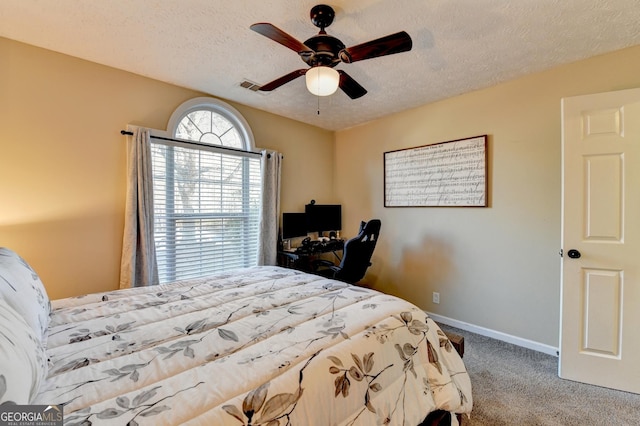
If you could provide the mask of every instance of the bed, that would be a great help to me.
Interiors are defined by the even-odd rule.
[[[470,413],[472,405],[471,384],[462,360],[440,328],[424,312],[408,302],[372,290],[294,270],[277,267],[255,267],[151,287],[128,289],[50,301],[37,274],[15,253],[5,248],[0,250],[0,403],[63,405],[65,425],[125,424],[130,425],[237,425],[419,425],[429,413],[439,410],[454,413]],[[455,416],[451,416],[451,424],[459,424]]]

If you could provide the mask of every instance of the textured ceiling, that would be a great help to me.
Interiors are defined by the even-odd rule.
[[[302,42],[319,31],[309,20],[309,12],[318,0],[92,0],[0,0],[0,36],[20,41],[196,90],[331,130],[348,128],[389,114],[492,85],[527,74],[640,43],[640,1],[633,0],[335,0],[328,3],[336,10],[336,19],[326,31],[351,46],[403,30],[413,38],[413,49],[409,52],[339,66],[369,91],[364,97],[353,101],[340,91],[330,97],[318,98],[307,92],[303,77],[268,93],[251,91],[240,86],[243,80],[264,84],[289,72],[306,66],[294,52],[250,30],[249,25],[268,21]]]

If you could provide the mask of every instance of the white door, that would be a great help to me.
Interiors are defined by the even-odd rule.
[[[566,98],[562,102],[563,184],[562,199],[562,278],[559,376],[564,378],[640,394],[640,88],[622,91]]]

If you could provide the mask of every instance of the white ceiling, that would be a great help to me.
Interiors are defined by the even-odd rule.
[[[239,86],[243,80],[264,84],[294,70],[306,67],[296,53],[250,30],[249,25],[268,21],[302,42],[319,31],[309,20],[309,12],[317,0],[20,0],[0,0],[0,36],[16,40],[189,88],[331,130],[348,128],[383,116],[571,62],[640,43],[640,0],[333,0],[328,3],[336,10],[336,19],[326,31],[351,46],[403,30],[413,38],[413,49],[409,52],[339,66],[369,91],[367,95],[352,101],[340,90],[330,97],[318,98],[307,92],[303,78],[299,78],[271,92],[254,92]]]

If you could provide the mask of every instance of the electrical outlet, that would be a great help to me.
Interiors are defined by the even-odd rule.
[[[440,296],[439,292],[433,292],[432,297],[432,299],[433,303],[438,304],[440,303]]]

